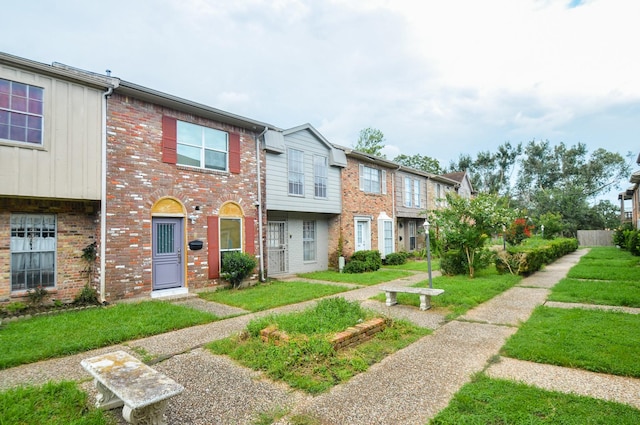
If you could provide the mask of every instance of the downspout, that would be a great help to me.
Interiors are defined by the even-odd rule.
[[[107,114],[107,99],[113,92],[114,88],[118,86],[117,82],[113,82],[113,84],[107,91],[103,93],[103,102],[101,126],[101,142],[102,146],[101,165],[101,187],[100,228],[100,300],[103,304],[106,300],[105,296],[106,286],[105,267],[106,269],[106,241],[107,187],[107,132],[106,128]]]
[[[269,129],[266,125],[264,130],[256,139],[256,158],[258,198],[258,210],[259,242],[259,271],[260,275],[259,278],[260,282],[265,282],[264,273],[264,263],[263,240],[263,217],[262,192],[261,177],[260,138],[264,136]]]

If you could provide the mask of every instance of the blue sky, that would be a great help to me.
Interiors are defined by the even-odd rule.
[[[637,43],[640,38],[640,0],[311,0],[112,0],[108,2],[25,0],[4,5],[0,36],[0,51],[45,63],[59,62],[100,73],[110,68],[113,76],[285,128],[309,122],[333,143],[352,147],[362,128],[375,127],[385,133],[389,159],[401,153],[426,155],[438,159],[444,167],[462,153],[473,155],[480,151],[493,151],[499,144],[546,140],[571,146],[582,142],[591,150],[602,148],[636,158],[640,150],[640,60]],[[614,193],[630,185],[624,180]]]

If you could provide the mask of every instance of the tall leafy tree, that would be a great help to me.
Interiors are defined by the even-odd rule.
[[[382,149],[385,147],[385,138],[383,132],[378,129],[368,127],[360,131],[358,140],[354,147],[356,150],[383,158],[387,157],[382,153]]]
[[[410,155],[401,154],[395,157],[393,161],[403,165],[434,174],[442,174],[443,171],[438,160],[430,157],[418,154]]]
[[[475,275],[476,256],[485,249],[486,242],[493,234],[502,230],[503,226],[513,221],[517,214],[515,210],[506,206],[503,198],[490,194],[480,194],[476,197],[470,199],[461,197],[454,193],[448,193],[446,197],[448,206],[441,210],[432,211],[429,218],[437,225],[444,240],[445,250],[457,250],[465,254],[470,278]]]

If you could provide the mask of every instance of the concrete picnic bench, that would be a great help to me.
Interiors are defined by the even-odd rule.
[[[164,415],[168,399],[182,392],[185,388],[165,375],[156,371],[124,351],[117,351],[82,360],[81,366],[95,378],[95,385],[100,393],[97,398],[96,407],[106,410],[124,406],[122,413],[125,420],[132,424],[165,424]]]
[[[420,294],[420,310],[427,310],[431,307],[430,300],[431,296],[437,296],[445,292],[443,289],[408,287],[398,287],[384,286],[379,288],[386,293],[386,306],[391,306],[397,304],[397,293],[403,293]]]

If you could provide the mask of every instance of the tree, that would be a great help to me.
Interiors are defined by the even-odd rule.
[[[430,173],[439,175],[443,173],[438,160],[430,157],[418,154],[410,155],[401,154],[395,157],[393,161],[403,165],[409,167]]]
[[[358,140],[354,148],[359,151],[380,157],[385,158],[387,157],[381,152],[385,146],[384,142],[385,142],[384,134],[380,130],[370,127],[362,130],[360,132]]]
[[[513,147],[510,142],[506,142],[498,147],[498,153],[493,153],[486,151],[479,152],[475,160],[468,154],[461,154],[457,163],[451,162],[449,166],[450,171],[469,170],[472,184],[476,191],[486,193],[505,195],[510,192],[510,177],[513,170],[522,151],[521,143]]]
[[[430,219],[438,226],[439,232],[444,240],[445,251],[456,250],[464,254],[468,268],[469,276],[473,278],[476,267],[476,256],[485,249],[486,241],[494,234],[501,231],[504,226],[512,222],[517,215],[517,211],[507,207],[505,199],[491,194],[480,194],[476,197],[471,199],[463,198],[454,193],[446,193],[448,208],[431,212]]]

